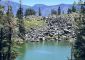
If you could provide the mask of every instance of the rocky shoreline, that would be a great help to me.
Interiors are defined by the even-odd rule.
[[[75,13],[73,14],[61,15],[57,16],[45,17],[43,19],[43,16],[41,20],[44,20],[46,24],[45,26],[37,28],[31,28],[30,31],[28,31],[25,35],[26,40],[29,41],[35,42],[47,40],[59,40],[60,41],[65,40],[72,41],[70,40],[75,40],[76,39],[75,32],[75,25],[76,27],[74,18],[76,17],[77,19],[78,15]]]

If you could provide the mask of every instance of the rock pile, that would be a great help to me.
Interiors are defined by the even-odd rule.
[[[46,40],[71,40],[75,39],[75,22],[74,18],[79,16],[76,14],[70,14],[68,15],[60,15],[55,17],[55,18],[51,16],[52,17],[45,18],[45,22],[47,23],[47,26],[43,26],[43,28],[36,29],[32,28],[27,34],[26,36],[28,39],[26,40],[31,40],[33,41],[37,40],[35,41]],[[29,39],[29,38],[30,38],[31,39]]]

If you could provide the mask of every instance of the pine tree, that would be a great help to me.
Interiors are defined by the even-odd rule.
[[[84,0],[84,4],[85,6],[85,2]]]
[[[75,0],[73,4],[76,5],[77,4]]]
[[[83,2],[82,0],[79,0],[78,4],[80,5],[84,3]]]
[[[85,60],[85,37],[84,39],[85,35],[85,16],[84,18],[83,16],[82,21],[79,26],[80,26],[78,30],[77,28],[77,40],[75,41],[74,50],[74,54],[75,60]],[[81,18],[81,17],[80,16],[80,18]]]
[[[85,5],[81,5],[81,13],[84,14],[85,14]]]
[[[62,10],[62,14],[65,14],[64,10],[63,12]]]
[[[73,4],[72,8],[72,12],[76,12],[76,8]]]
[[[9,9],[7,10],[7,15],[6,16],[2,15],[2,17],[4,17],[4,19],[1,19],[4,20],[5,18],[6,22],[4,22],[3,27],[1,27],[1,29],[0,29],[1,31],[0,31],[0,40],[2,40],[1,42],[3,42],[1,43],[2,44],[2,48],[1,49],[2,49],[2,54],[3,56],[2,56],[2,59],[0,59],[0,60],[12,60],[12,57],[11,56],[13,55],[11,53],[12,53],[11,47],[12,48],[12,40],[11,40],[11,37],[12,37],[12,27],[11,26],[12,24],[11,23],[12,23],[12,17],[11,14],[12,12],[11,12],[10,5],[7,3],[7,6],[8,6],[7,8]],[[6,52],[4,52],[5,48],[8,50]],[[8,1],[7,1],[8,2]],[[6,24],[6,25],[5,24]],[[1,52],[1,51],[0,52]]]
[[[58,15],[62,14],[61,13],[61,9],[59,5],[58,10]]]
[[[0,5],[0,24],[4,25],[2,24],[4,24],[3,20],[4,22],[3,18],[4,12],[3,13],[4,8],[5,7]]]
[[[67,13],[68,14],[72,13],[71,12],[71,9],[68,8]]]
[[[0,4],[0,16],[4,15],[3,14],[4,6],[1,6]]]
[[[13,19],[13,16],[12,16],[12,8],[11,5],[9,3],[7,3],[7,7],[8,8],[6,13],[6,15],[3,12],[4,11],[4,7],[0,6],[0,25],[3,25],[3,26],[0,26],[0,60],[13,60],[13,57],[16,56],[14,54],[15,53],[15,51],[11,49],[13,48],[13,44],[12,43],[14,43],[14,42],[12,42],[12,34],[13,34],[12,23],[13,23],[13,20],[12,19]],[[4,21],[2,24],[1,20]],[[7,1],[8,2],[8,1]],[[14,55],[14,56],[13,55]]]
[[[20,35],[24,36],[25,32],[24,24],[23,17],[23,10],[21,4],[21,0],[20,1],[20,6],[17,12],[17,15],[19,27],[19,31]]]
[[[16,15],[18,19],[23,19],[23,8],[22,10],[21,5],[18,10]]]
[[[85,14],[82,14],[82,12],[80,12],[80,17],[79,17],[79,20],[80,21],[78,25],[78,28],[77,27],[76,36],[77,36],[77,39],[76,38],[75,45],[74,45],[74,57],[75,57],[75,60],[85,60]],[[81,4],[82,7],[82,4]],[[82,10],[81,11],[82,11]]]
[[[34,9],[30,8],[29,8],[27,9],[26,9],[25,13],[25,17],[31,15],[35,15],[36,13]]]
[[[8,9],[6,13],[7,15],[10,14],[10,16],[14,17],[12,10],[12,6],[8,6]]]
[[[7,38],[8,42],[6,43],[10,44],[8,46],[7,56],[7,60],[12,60],[12,53],[11,55],[12,51],[12,48],[11,50],[12,46],[12,39],[11,41],[12,33],[12,25],[11,27],[12,23],[11,25],[12,21],[12,8],[9,4],[9,1],[7,1],[8,3],[7,2],[8,6],[7,15],[7,20],[9,25],[8,25],[6,30],[8,30],[8,37],[4,37]],[[5,34],[6,34],[6,33],[5,32]]]
[[[40,17],[42,14],[41,13],[41,9],[39,7],[39,13],[38,11]]]
[[[57,11],[53,9],[51,11],[51,15],[56,15],[57,13]]]
[[[3,51],[2,53],[3,49],[3,48],[2,44],[3,45],[2,41],[4,40],[2,38],[3,34],[2,30],[3,30],[0,25],[0,60],[4,59],[3,58]],[[1,22],[3,13],[3,8],[0,4],[0,22]],[[1,1],[2,0],[0,0],[0,1]],[[1,26],[1,23],[0,24]]]

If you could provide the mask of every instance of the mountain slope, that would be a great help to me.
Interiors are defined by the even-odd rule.
[[[68,8],[71,8],[72,6],[72,4],[63,4],[50,6],[45,5],[41,4],[37,4],[33,6],[22,5],[23,11],[24,13],[27,8],[33,8],[37,13],[38,11],[38,9],[41,8],[42,14],[42,16],[49,16],[47,15],[51,14],[51,9],[57,10],[60,5],[61,9],[61,12],[67,13]],[[16,13],[19,7],[19,3],[14,2],[10,1],[9,3],[12,7],[12,9],[15,16],[16,14]],[[3,1],[1,1],[0,4],[5,6],[5,12],[7,9],[7,4]],[[78,9],[81,7],[77,6],[75,7]],[[38,13],[37,14],[38,16]]]

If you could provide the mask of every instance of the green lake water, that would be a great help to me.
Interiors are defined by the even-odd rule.
[[[67,42],[60,42],[51,41],[47,42],[29,42],[21,46],[23,47],[18,50],[22,53],[20,56],[17,56],[16,60],[68,60],[68,57],[70,57],[71,51],[71,47],[69,43]]]

